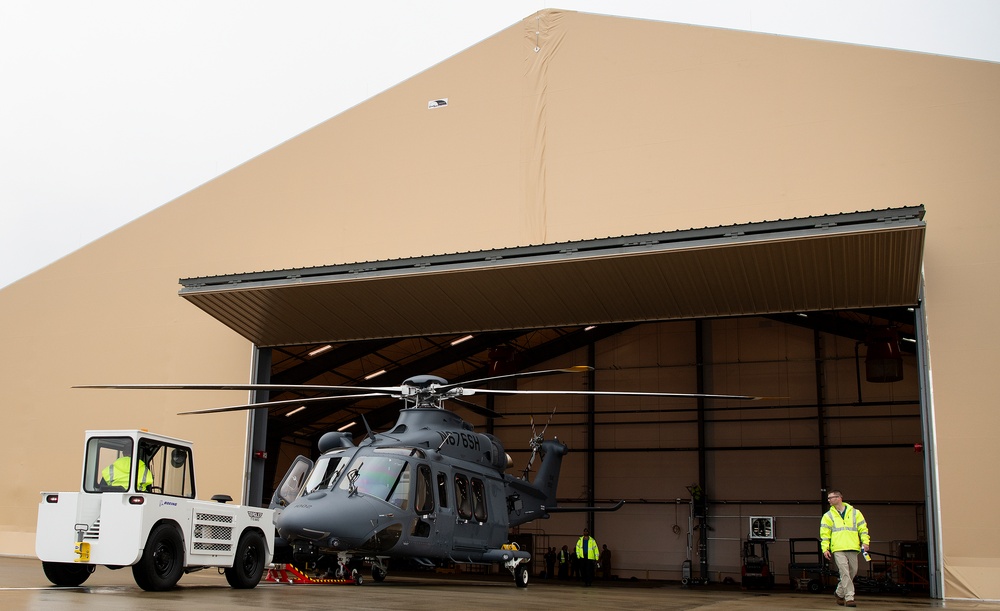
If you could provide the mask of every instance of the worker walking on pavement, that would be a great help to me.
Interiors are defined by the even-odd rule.
[[[836,590],[837,605],[855,607],[855,591],[853,580],[858,570],[858,554],[863,549],[867,556],[870,540],[867,523],[862,513],[852,506],[844,502],[842,493],[838,490],[830,490],[827,498],[832,508],[822,516],[820,528],[821,549],[825,558],[833,560],[839,572],[840,578]]]

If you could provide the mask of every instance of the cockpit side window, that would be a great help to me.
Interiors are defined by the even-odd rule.
[[[408,505],[411,486],[411,471],[408,463],[404,463],[403,468],[398,477],[388,500],[388,502],[402,509],[407,509]]]
[[[346,452],[338,452],[321,456],[317,461],[314,467],[301,491],[301,495],[307,495],[317,490],[331,488],[335,483],[340,474],[345,463]]]

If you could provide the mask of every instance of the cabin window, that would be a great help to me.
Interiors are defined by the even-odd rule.
[[[473,510],[473,516],[477,522],[486,522],[488,515],[486,500],[485,487],[483,481],[474,477],[471,481],[471,487]]]
[[[438,499],[440,507],[444,508],[448,508],[447,481],[447,477],[445,473],[438,472],[437,477]]]
[[[414,502],[414,508],[417,513],[426,514],[434,511],[434,502],[433,498],[434,490],[432,483],[431,469],[426,465],[419,465],[417,469],[417,477]]]
[[[459,518],[467,520],[473,518],[472,505],[472,501],[467,477],[458,473],[455,477],[455,493],[457,510]]]

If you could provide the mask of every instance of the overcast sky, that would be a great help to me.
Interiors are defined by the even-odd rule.
[[[1000,62],[1000,0],[660,0],[656,1],[384,0],[374,2],[219,0],[172,0],[168,2],[52,0],[0,0],[0,287],[4,287],[259,154],[547,7],[872,45]]]

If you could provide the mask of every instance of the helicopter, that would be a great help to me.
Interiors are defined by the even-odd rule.
[[[556,493],[562,459],[570,449],[556,438],[544,440],[544,429],[530,438],[531,455],[521,476],[508,472],[514,465],[497,436],[476,432],[472,425],[442,405],[450,400],[481,413],[486,409],[463,398],[477,394],[514,395],[518,394],[597,395],[757,400],[757,396],[656,392],[562,390],[526,390],[483,388],[497,380],[589,371],[591,366],[521,372],[456,383],[429,374],[410,377],[398,386],[351,386],[244,384],[142,384],[77,386],[83,388],[276,391],[293,389],[331,395],[188,411],[180,415],[217,413],[308,402],[388,396],[403,401],[396,424],[386,432],[374,433],[365,421],[367,436],[356,445],[350,432],[326,432],[318,441],[319,456],[315,461],[300,455],[292,463],[271,498],[277,532],[275,562],[291,561],[300,566],[311,566],[333,578],[363,582],[362,568],[369,563],[373,581],[385,581],[390,559],[408,559],[428,568],[446,562],[461,564],[498,564],[510,571],[518,588],[528,585],[530,553],[509,542],[509,529],[560,512],[616,511],[625,501],[606,507],[558,507]],[[542,457],[533,481],[527,478],[536,456]]]

